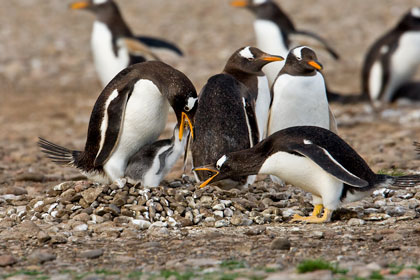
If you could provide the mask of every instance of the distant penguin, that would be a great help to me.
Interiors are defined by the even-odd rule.
[[[87,0],[73,3],[70,7],[73,9],[85,9],[94,13],[96,17],[93,27],[91,43],[96,70],[103,86],[107,85],[109,81],[113,79],[116,74],[128,66],[135,63],[143,62],[147,60],[159,60],[158,56],[149,48],[164,48],[172,51],[182,56],[182,51],[175,45],[167,41],[151,37],[141,36],[135,36],[127,25],[122,16],[116,3],[112,0]]]
[[[266,52],[279,55],[286,57],[290,48],[290,35],[299,34],[311,37],[322,43],[326,49],[335,59],[339,58],[338,54],[329,46],[327,42],[315,33],[308,31],[296,29],[292,21],[280,7],[273,0],[233,0],[230,5],[237,7],[245,7],[252,11],[256,17],[254,24],[254,29],[256,37],[257,47]],[[271,85],[284,64],[283,62],[277,62],[267,65],[264,69]]]
[[[273,99],[270,111],[270,117],[268,125],[268,136],[282,129],[293,126],[310,125],[322,127],[337,132],[337,128],[335,119],[329,107],[326,92],[326,88],[323,76],[320,71],[323,67],[317,59],[315,52],[310,48],[305,46],[300,46],[291,50],[287,57],[285,65],[276,79],[272,88]]]
[[[143,146],[155,142],[166,126],[169,105],[173,108],[180,128],[179,135],[180,141],[184,136],[184,127],[187,123],[192,131],[193,118],[196,107],[197,95],[194,87],[190,80],[181,72],[162,62],[156,61],[150,61],[133,65],[120,72],[108,85],[102,92],[95,103],[90,119],[86,144],[84,151],[71,151],[40,138],[39,144],[42,149],[54,162],[71,165],[77,168],[91,180],[103,183],[109,183],[116,182],[120,185],[124,185],[124,175],[128,160]]]
[[[322,223],[330,221],[333,212],[343,203],[358,201],[369,195],[377,188],[386,188],[391,186],[402,187],[413,187],[420,183],[420,175],[408,175],[398,177],[374,173],[367,164],[348,144],[335,134],[323,128],[311,126],[298,126],[284,129],[275,133],[259,143],[252,148],[223,155],[214,164],[195,168],[196,172],[208,172],[213,175],[199,186],[201,187],[227,178],[260,174],[274,174],[287,182],[312,194],[314,209],[312,215],[308,217],[295,215],[292,221],[299,221],[311,223]]]
[[[362,73],[362,93],[369,97],[373,105],[379,106],[396,100],[395,92],[402,86],[412,79],[420,63],[420,8],[415,7],[405,14],[398,24],[374,43],[369,50],[365,58]],[[420,91],[419,93],[410,96],[399,95],[403,97],[420,100]]]
[[[179,140],[179,128],[178,125],[174,128],[172,139],[159,140],[151,144],[141,147],[129,160],[125,172],[125,177],[129,183],[134,184],[141,183],[142,186],[149,187],[157,187],[163,179],[169,172],[181,156],[185,151],[187,141],[189,132],[188,127],[186,130],[186,136]]]
[[[210,163],[224,154],[233,151],[249,148],[256,144],[260,139],[257,117],[255,113],[255,98],[258,103],[258,77],[261,73],[261,69],[265,64],[284,59],[277,56],[271,56],[253,47],[245,47],[236,51],[229,59],[223,72],[210,78],[199,96],[197,111],[194,118],[194,138],[191,145],[193,166],[198,166]],[[253,181],[253,178],[241,177],[236,177],[226,183],[231,186],[236,184],[245,185]],[[205,173],[196,172],[199,179],[207,178]]]

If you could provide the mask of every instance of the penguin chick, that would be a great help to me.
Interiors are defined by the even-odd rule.
[[[410,175],[398,177],[374,173],[367,164],[348,144],[335,134],[330,131],[320,127],[308,126],[298,126],[284,129],[275,133],[253,147],[245,150],[230,153],[219,158],[215,164],[196,168],[195,171],[203,171],[212,172],[213,176],[204,182],[200,187],[233,176],[245,176],[255,174],[274,174],[287,182],[312,194],[314,207],[312,215],[308,217],[302,217],[296,214],[292,221],[300,221],[312,223],[322,223],[330,221],[332,213],[343,203],[358,201],[369,195],[377,188],[386,188],[391,186],[402,187],[412,187],[420,183],[420,175]],[[324,208],[323,216],[318,217],[321,213]]]
[[[363,66],[362,73],[362,94],[368,96],[372,104],[377,107],[395,100],[397,96],[394,96],[398,89],[404,84],[411,80],[415,73],[420,63],[420,27],[420,7],[415,7],[406,13],[394,28],[381,37],[371,46],[366,55]],[[409,98],[416,100],[420,100],[420,93],[409,96]],[[407,97],[403,93],[402,97]]]
[[[149,48],[160,48],[167,49],[181,56],[183,52],[176,46],[168,41],[156,38],[144,36],[135,36],[124,20],[116,3],[112,0],[87,0],[76,2],[70,5],[71,9],[84,9],[93,13],[96,17],[93,27],[91,39],[91,46],[96,70],[103,86],[105,86],[119,72],[130,65],[148,60],[159,60],[158,56]]]
[[[258,125],[260,117],[267,119],[268,109],[268,102],[266,112],[261,109],[262,115],[255,115],[255,104],[262,95],[262,91],[258,91],[259,84],[257,78],[261,74],[261,70],[264,65],[273,61],[278,61],[283,59],[282,57],[269,55],[254,47],[244,47],[236,51],[229,59],[222,73],[211,77],[200,93],[197,110],[194,121],[195,127],[194,138],[191,145],[193,166],[198,166],[210,163],[226,153],[251,147],[260,140]],[[242,185],[249,183],[246,177],[237,177],[227,184],[233,186],[236,182]],[[197,172],[196,176],[201,179],[207,177],[205,173]],[[262,126],[267,125],[261,120]]]
[[[55,162],[76,167],[91,180],[103,183],[117,182],[121,186],[128,160],[143,146],[155,142],[165,127],[170,105],[174,110],[179,128],[179,140],[183,140],[185,124],[189,126],[192,132],[193,118],[196,108],[197,95],[194,87],[190,80],[181,72],[162,62],[156,61],[150,61],[132,65],[120,72],[108,85],[102,92],[95,103],[90,119],[85,147],[84,151],[73,151],[59,146],[40,138],[39,145],[44,153]]]
[[[323,38],[312,32],[303,30],[296,29],[293,22],[287,15],[274,1],[268,0],[234,0],[230,4],[235,7],[247,7],[256,17],[254,24],[254,29],[258,48],[269,53],[276,54],[286,57],[291,45],[290,42],[290,36],[294,34],[299,34],[311,37],[320,42],[335,59],[339,58],[337,52],[333,50]],[[268,78],[271,86],[284,63],[278,62],[265,66],[264,71]]]
[[[173,137],[169,139],[160,140],[148,145],[142,146],[129,160],[125,172],[125,176],[128,182],[135,185],[139,183],[143,186],[148,187],[157,187],[163,179],[169,172],[183,153],[184,153],[188,137],[183,137],[180,141],[178,137],[179,133],[179,127],[175,126],[173,133]],[[189,130],[186,134],[186,136],[189,134]]]

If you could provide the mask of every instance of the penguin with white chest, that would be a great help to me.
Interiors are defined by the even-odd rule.
[[[287,57],[285,65],[279,74],[272,87],[273,99],[271,106],[269,123],[268,124],[268,136],[282,129],[293,126],[306,125],[319,126],[337,132],[336,122],[328,103],[324,78],[320,71],[323,67],[318,61],[315,53],[311,48],[304,46],[300,46],[291,50]]]
[[[393,186],[400,187],[413,187],[420,183],[420,175],[409,175],[397,177],[374,173],[367,164],[348,144],[335,134],[323,128],[311,126],[298,126],[284,129],[270,136],[250,149],[234,152],[224,155],[213,164],[194,169],[198,171],[207,171],[213,174],[209,179],[202,183],[200,187],[234,176],[246,176],[256,174],[270,174],[278,176],[287,182],[312,194],[314,209],[312,215],[308,217],[302,217],[296,214],[292,221],[299,221],[313,223],[322,223],[330,221],[332,213],[343,203],[358,201],[372,193],[375,189]],[[319,216],[324,208],[323,216]]]
[[[181,72],[162,62],[156,61],[151,61],[133,65],[123,70],[107,85],[98,98],[94,106],[90,119],[86,144],[84,151],[72,151],[42,139],[39,144],[43,151],[56,163],[68,164],[77,168],[91,180],[103,183],[109,183],[116,182],[122,184],[128,160],[143,146],[155,142],[166,126],[169,105],[174,109],[179,128],[179,140],[183,139],[185,125],[189,125],[191,132],[193,118],[196,107],[197,96],[195,88],[189,79]]]
[[[412,79],[420,63],[420,8],[416,7],[407,12],[395,27],[377,40],[371,47],[366,55],[362,71],[362,93],[368,96],[372,104],[377,105],[385,104],[393,101],[398,98],[407,97],[407,98],[420,100],[420,92],[416,95],[404,96],[405,91],[399,91],[399,96],[395,95],[399,88]]]
[[[182,154],[184,154],[188,138],[187,135],[190,133],[188,128],[186,128],[186,137],[179,138],[179,126],[177,125],[173,131],[173,137],[170,139],[159,140],[151,144],[141,147],[129,160],[125,172],[125,177],[129,183],[134,184],[141,183],[142,186],[149,187],[157,187],[163,179],[170,171]]]
[[[236,51],[229,59],[222,73],[210,78],[199,96],[197,111],[194,118],[194,138],[191,145],[193,166],[198,166],[210,163],[225,153],[248,148],[253,146],[263,137],[265,128],[268,114],[269,100],[268,84],[266,80],[259,78],[264,76],[261,71],[262,67],[270,62],[283,60],[282,57],[270,55],[252,47],[245,47]],[[232,178],[234,182],[238,182],[243,185],[246,183],[247,177]],[[203,172],[196,172],[198,178],[202,179],[207,176]],[[266,108],[257,110],[256,105]],[[261,102],[260,97],[266,101]]]
[[[320,42],[335,59],[339,58],[338,54],[331,48],[325,40],[316,34],[309,31],[296,29],[292,21],[282,9],[272,0],[234,0],[230,4],[235,7],[245,7],[251,11],[256,17],[254,24],[254,29],[256,37],[257,47],[266,52],[279,55],[286,57],[290,48],[290,36],[294,34],[299,34],[311,37]],[[277,62],[267,65],[264,69],[271,85],[284,64],[283,62]]]
[[[149,48],[160,48],[167,49],[181,56],[183,52],[176,46],[168,41],[156,38],[144,36],[135,36],[127,25],[122,16],[116,3],[112,0],[87,0],[73,3],[70,7],[73,9],[85,9],[95,14],[96,19],[93,25],[91,40],[91,44],[95,66],[97,72],[103,86],[113,79],[116,74],[125,68],[130,65],[148,60],[159,60],[158,56]]]

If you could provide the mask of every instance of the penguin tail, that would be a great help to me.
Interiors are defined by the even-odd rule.
[[[420,174],[415,174],[413,175],[407,175],[395,177],[393,177],[393,180],[391,185],[397,187],[412,187],[416,186],[420,184]]]
[[[39,138],[38,145],[41,149],[42,152],[46,154],[48,158],[52,160],[55,163],[63,165],[67,165],[76,166],[76,162],[79,157],[80,159],[80,156],[82,152],[78,151],[70,150],[61,146],[60,146],[40,137]]]
[[[420,142],[414,141],[413,144],[415,147],[416,152],[420,155]]]
[[[327,41],[318,35],[310,31],[304,30],[295,30],[294,33],[301,35],[303,35],[314,38],[315,40],[319,41],[330,54],[333,58],[337,60],[340,58],[338,53],[327,43]]]

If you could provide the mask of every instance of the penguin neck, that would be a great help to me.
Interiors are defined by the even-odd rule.
[[[96,20],[105,24],[111,32],[114,39],[115,41],[117,38],[124,37],[133,37],[133,33],[132,32],[124,20],[117,6],[116,5],[111,9],[107,9],[109,10],[97,14],[97,18]]]
[[[298,68],[295,65],[287,64],[287,62],[280,72],[280,76],[282,74],[288,74],[292,76],[308,76],[308,77],[317,75],[317,71],[315,69],[311,70],[302,69]]]

